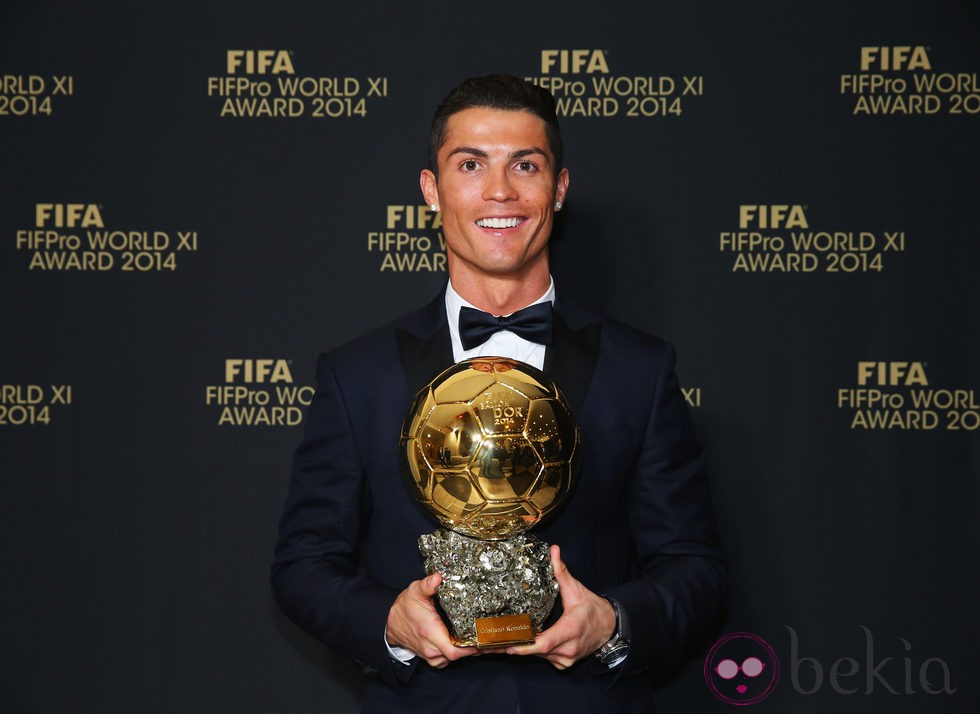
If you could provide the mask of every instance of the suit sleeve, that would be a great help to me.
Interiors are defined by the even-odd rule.
[[[690,637],[711,624],[721,611],[727,592],[727,570],[725,557],[720,545],[701,448],[695,436],[686,404],[674,373],[675,353],[672,345],[667,345],[664,354],[664,366],[659,375],[635,470],[630,483],[629,517],[640,568],[640,577],[607,591],[629,614],[631,625],[631,651],[622,669],[623,676],[645,669],[653,658],[674,654]]]
[[[271,576],[272,587],[279,606],[290,619],[315,638],[354,658],[368,673],[377,672],[381,679],[393,685],[406,680],[414,667],[392,662],[382,640],[388,613],[399,592],[358,572],[358,553],[366,523],[370,496],[355,443],[348,408],[328,355],[320,355],[317,370],[317,391],[309,406],[304,437],[295,454],[286,504],[282,513]]]

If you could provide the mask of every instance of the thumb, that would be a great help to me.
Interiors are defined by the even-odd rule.
[[[550,556],[555,578],[558,583],[560,591],[565,590],[575,582],[565,563],[561,559],[560,547],[554,543],[550,549]]]
[[[422,594],[430,598],[435,595],[442,580],[441,572],[434,572],[433,574],[419,581]]]

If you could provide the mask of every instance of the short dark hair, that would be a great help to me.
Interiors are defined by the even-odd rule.
[[[546,136],[550,150],[554,158],[554,172],[556,176],[563,166],[563,143],[557,117],[555,99],[549,91],[515,76],[499,74],[492,74],[482,77],[465,79],[446,96],[434,114],[430,131],[428,154],[429,169],[438,176],[438,153],[446,139],[448,119],[454,114],[469,108],[478,107],[516,111],[527,111],[542,119],[546,126]]]

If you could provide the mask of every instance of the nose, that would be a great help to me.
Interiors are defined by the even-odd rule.
[[[517,198],[517,193],[506,167],[500,167],[487,172],[487,180],[484,189],[484,200],[501,201],[505,201],[512,200]]]

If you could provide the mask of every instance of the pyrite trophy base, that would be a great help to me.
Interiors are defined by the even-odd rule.
[[[533,642],[535,634],[541,631],[543,623],[552,610],[558,590],[549,556],[549,546],[533,535],[519,535],[506,540],[484,541],[441,529],[419,538],[419,550],[425,558],[426,575],[439,571],[443,579],[437,594],[440,605],[450,621],[453,639],[456,646],[496,647]]]

